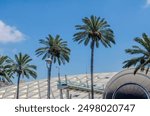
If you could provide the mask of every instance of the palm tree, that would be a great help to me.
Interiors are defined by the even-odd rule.
[[[58,62],[59,65],[64,64],[67,62],[69,62],[70,50],[67,46],[67,42],[62,40],[59,35],[56,35],[56,37],[53,37],[53,36],[49,34],[47,38],[46,36],[46,39],[43,39],[39,40],[39,43],[43,45],[43,47],[37,49],[36,51],[36,55],[39,56],[43,55],[42,60],[47,59],[45,58],[50,58],[51,60],[50,66],[48,72],[49,76],[48,77],[48,89],[47,98],[50,99],[50,88],[51,72],[52,64]]]
[[[11,71],[9,65],[9,61],[8,63],[9,59],[7,56],[0,56],[0,79],[6,82],[11,83],[12,83],[11,78],[12,78]]]
[[[139,45],[140,43],[140,47],[135,45],[131,47],[133,48],[129,49],[126,49],[125,52],[132,55],[137,55],[139,56],[130,59],[123,62],[123,64],[126,64],[122,67],[124,68],[128,68],[132,66],[136,66],[135,71],[134,69],[134,74],[136,74],[138,70],[144,71],[145,70],[147,75],[148,72],[150,67],[150,37],[148,37],[148,35],[144,33],[143,32],[142,37],[143,38],[137,37],[133,40],[138,43]]]
[[[92,15],[90,18],[88,18],[86,17],[82,19],[83,25],[76,25],[76,30],[80,30],[80,32],[75,33],[74,36],[73,40],[78,42],[79,44],[83,42],[84,42],[85,47],[86,46],[90,43],[91,53],[91,67],[90,65],[91,69],[91,98],[94,99],[94,95],[93,82],[93,71],[94,55],[94,51],[95,47],[98,48],[100,43],[100,42],[106,47],[111,47],[111,43],[115,44],[114,36],[113,32],[110,28],[110,26],[104,18],[97,17]]]
[[[30,76],[34,78],[35,80],[37,76],[36,70],[36,66],[35,65],[31,65],[30,63],[32,60],[29,55],[20,53],[17,55],[15,55],[15,60],[10,59],[11,64],[11,68],[10,69],[12,70],[13,74],[17,75],[18,79],[17,77],[17,92],[16,99],[19,99],[19,92],[20,78],[23,77],[27,77],[29,79]]]

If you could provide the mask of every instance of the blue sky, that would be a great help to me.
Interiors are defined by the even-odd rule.
[[[81,18],[88,17],[91,15],[99,16],[106,19],[111,26],[114,32],[116,41],[116,45],[113,45],[112,48],[105,48],[101,45],[99,49],[96,49],[95,53],[94,72],[107,72],[118,71],[122,70],[122,62],[130,57],[129,55],[125,54],[124,49],[129,48],[134,44],[133,38],[138,37],[144,32],[150,35],[150,28],[149,24],[150,18],[150,0],[0,0],[0,55],[8,55],[12,58],[17,52],[28,53],[33,60],[32,63],[37,65],[38,79],[47,78],[47,72],[45,62],[41,60],[41,57],[35,57],[35,51],[40,45],[38,42],[39,39],[44,39],[48,34],[52,34],[54,36],[59,33],[64,40],[68,41],[68,44],[71,50],[70,63],[60,67],[61,69],[61,75],[65,75],[78,74],[87,72],[90,73],[90,50],[89,46],[85,47],[81,44],[79,45],[72,41],[73,35],[76,31],[74,27],[77,24],[82,24]],[[56,77],[57,73],[56,65],[53,65],[52,75]]]

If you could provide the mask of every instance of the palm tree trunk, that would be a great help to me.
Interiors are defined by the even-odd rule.
[[[58,68],[58,79],[60,85],[61,83],[60,74],[60,70]],[[60,99],[63,99],[63,93],[61,88],[60,91]]]
[[[63,99],[63,92],[61,88],[60,91],[60,99]]]
[[[48,89],[47,98],[50,99],[51,89],[50,90],[51,86],[51,73],[52,63],[50,63],[50,66],[48,68]]]
[[[61,88],[60,91],[60,99],[63,99],[63,93]],[[61,84],[60,77],[59,78],[59,84]]]
[[[92,42],[91,49],[91,99],[94,99],[94,94],[93,81],[93,71],[94,57],[94,42]]]
[[[19,99],[19,91],[20,79],[21,75],[19,73],[17,84],[17,94],[16,99]]]

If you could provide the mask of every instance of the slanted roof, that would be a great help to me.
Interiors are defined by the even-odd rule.
[[[20,84],[20,89],[19,98],[22,99],[46,99],[47,97],[47,80],[45,79],[41,79],[43,80],[37,80],[29,82],[24,82]],[[106,84],[110,79],[110,78],[116,74],[116,72],[112,72],[108,73],[95,73],[94,76],[94,85],[97,87],[104,86],[104,88]],[[78,75],[72,75],[67,77],[67,80],[73,83],[74,83],[86,86],[90,86],[90,75],[88,74],[82,74]],[[0,99],[15,99],[16,97],[16,85],[13,85],[1,88],[0,89]],[[74,89],[69,88],[69,93],[72,99],[84,99],[88,98],[89,94],[89,92],[87,91]],[[60,92],[58,88],[57,89],[58,79],[57,77],[51,79],[51,92],[52,90],[51,98],[55,99],[59,99],[60,97]],[[100,93],[95,93],[95,98],[102,98],[102,94]],[[65,88],[63,91],[63,98],[67,98],[67,93]],[[66,79],[64,77],[63,78],[62,76],[61,79],[62,81]]]

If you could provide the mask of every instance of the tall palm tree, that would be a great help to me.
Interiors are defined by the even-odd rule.
[[[17,92],[16,99],[19,99],[19,92],[20,78],[23,77],[21,78],[25,77],[28,78],[33,77],[35,80],[37,76],[36,70],[36,66],[35,65],[31,65],[30,63],[32,60],[29,55],[20,53],[17,55],[15,55],[15,59],[14,60],[10,59],[11,64],[11,68],[10,69],[12,70],[13,74],[17,76],[18,77],[17,80]]]
[[[43,39],[39,40],[39,43],[43,45],[43,47],[37,49],[36,51],[36,55],[39,56],[43,55],[42,60],[47,59],[45,58],[50,58],[51,60],[50,66],[48,72],[49,73],[48,80],[48,89],[47,98],[50,99],[50,88],[51,72],[52,64],[58,62],[59,65],[64,64],[67,62],[69,62],[70,50],[67,46],[67,42],[62,40],[59,35],[56,35],[56,37],[53,37],[53,36],[49,34],[48,37],[45,38],[47,39]]]
[[[83,25],[76,25],[76,30],[79,30],[79,32],[75,33],[74,36],[73,40],[78,42],[79,44],[83,42],[84,42],[85,47],[86,46],[90,43],[91,53],[91,67],[90,65],[91,69],[91,98],[94,99],[94,95],[93,82],[93,71],[94,55],[94,51],[95,47],[98,48],[100,43],[106,47],[111,47],[111,43],[115,44],[114,36],[113,32],[110,28],[110,26],[104,18],[97,17],[92,15],[90,18],[85,17],[85,18],[82,19]]]
[[[11,79],[12,77],[10,68],[9,63],[9,58],[6,56],[0,56],[0,79],[6,82],[11,83],[12,83]]]
[[[144,33],[143,33],[141,38],[139,37],[135,38],[134,41],[138,43],[139,45],[140,43],[140,47],[136,45],[132,46],[132,48],[130,49],[126,49],[125,52],[132,55],[137,55],[139,56],[130,59],[123,62],[123,64],[126,64],[122,67],[124,68],[128,68],[132,66],[136,66],[134,73],[135,74],[136,74],[138,70],[144,71],[145,70],[147,75],[148,72],[150,67],[150,37],[148,37],[148,35]]]

